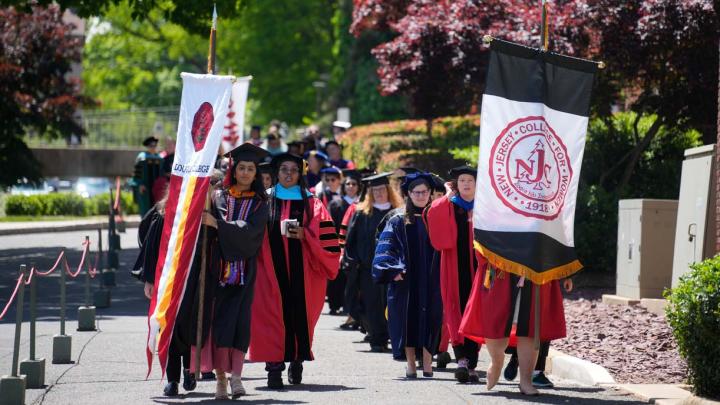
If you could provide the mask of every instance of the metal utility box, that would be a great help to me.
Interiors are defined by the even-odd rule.
[[[678,200],[629,199],[619,201],[618,242],[616,269],[617,273],[616,284],[616,295],[633,299],[650,298],[662,298],[663,290],[671,286],[672,276],[673,253],[677,215]]]
[[[716,211],[715,196],[716,180],[714,175],[715,167],[715,145],[707,145],[686,150],[682,170],[676,232],[675,237],[672,286],[676,287],[681,276],[690,270],[690,265],[712,256],[716,253],[715,247],[716,235]]]

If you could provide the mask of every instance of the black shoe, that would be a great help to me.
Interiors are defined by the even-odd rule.
[[[294,385],[301,384],[302,378],[303,366],[301,362],[292,362],[288,369],[288,380],[290,384]]]
[[[537,388],[553,388],[554,384],[545,376],[544,372],[540,372],[537,374],[533,375],[532,382],[533,386]]]
[[[476,371],[477,370],[471,369],[473,370],[469,370],[469,375],[468,379],[470,383],[479,383],[479,376]]]
[[[163,391],[164,395],[168,397],[172,397],[177,396],[179,391],[178,386],[179,384],[176,382],[168,382],[165,386]]]
[[[335,316],[339,315],[339,311],[335,309],[330,309],[329,311],[329,315],[334,316]]]
[[[460,383],[467,383],[469,380],[469,370],[465,367],[458,367],[455,372],[454,375],[456,380]]]
[[[196,389],[197,383],[194,373],[190,373],[190,371],[188,370],[183,370],[183,389],[186,391],[192,391]]]
[[[438,354],[436,358],[437,368],[441,369],[445,369],[450,362],[451,361],[451,357],[449,353],[447,352],[443,352]]]
[[[209,372],[203,372],[201,375],[201,380],[204,381],[215,381],[216,379],[215,373],[211,371]]]
[[[371,345],[371,352],[376,353],[383,353],[387,350],[387,346],[385,345]]]
[[[273,389],[284,389],[284,384],[282,378],[282,371],[279,370],[275,371],[268,371],[268,379],[267,384],[268,388]]]
[[[517,357],[513,355],[504,370],[503,374],[506,381],[513,381],[517,377],[518,369],[518,361]]]
[[[350,322],[346,322],[340,325],[340,329],[343,330],[358,330],[360,327],[359,323],[356,321],[352,321]]]

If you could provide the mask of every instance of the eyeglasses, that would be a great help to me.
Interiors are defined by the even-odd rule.
[[[280,173],[285,174],[292,174],[294,175],[299,173],[299,169],[295,168],[289,168],[281,167],[279,170]]]
[[[410,192],[410,194],[416,197],[422,197],[427,195],[431,192],[428,190],[424,190],[422,191],[414,191]]]
[[[346,182],[345,185],[345,187],[358,187],[358,183],[356,182]]]
[[[329,177],[324,180],[327,182],[337,182],[340,180],[337,178],[333,177]]]

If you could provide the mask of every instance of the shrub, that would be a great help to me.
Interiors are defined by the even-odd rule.
[[[108,193],[100,194],[86,200],[75,193],[50,193],[52,194],[26,196],[20,195],[8,196],[5,205],[5,215],[32,216],[74,216],[107,215],[110,201]],[[123,191],[121,195],[121,206],[123,215],[138,214],[138,207],[133,200],[132,193]]]
[[[681,277],[677,287],[665,293],[668,303],[666,314],[681,354],[687,361],[689,372],[689,381],[693,386],[693,390],[697,395],[720,400],[720,347],[718,340],[720,336],[720,255],[702,262],[692,265],[689,273]]]
[[[426,133],[426,122],[422,120],[406,120],[377,123],[353,128],[344,135],[342,141],[346,158],[352,159],[360,167],[371,167],[381,171],[391,170],[403,166],[416,166],[446,176],[448,170],[454,166],[465,163],[465,159],[455,157],[449,150],[473,146],[477,147],[479,132],[479,116],[472,116],[435,118],[430,138]]]

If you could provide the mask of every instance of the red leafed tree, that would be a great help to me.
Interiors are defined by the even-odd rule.
[[[718,0],[550,0],[549,34],[550,50],[569,55],[606,61],[607,68],[598,75],[593,97],[595,113],[608,119],[615,104],[639,113],[636,125],[637,144],[610,167],[603,177],[619,179],[616,190],[624,189],[634,171],[638,158],[653,140],[662,126],[691,127],[701,130],[706,143],[715,143],[716,137],[718,62]],[[397,36],[372,50],[379,63],[380,90],[382,94],[401,93],[407,95],[416,115],[428,120],[441,115],[466,113],[480,98],[484,84],[487,49],[480,43],[484,34],[536,47],[540,41],[540,0],[356,0],[352,29],[355,36],[367,30],[388,30]],[[640,118],[647,115],[656,116],[655,124],[644,133],[637,128]]]
[[[537,2],[510,0],[475,1],[465,0],[357,0],[355,4],[353,25],[351,29],[356,36],[367,30],[388,30],[397,34],[395,38],[376,47],[372,52],[379,62],[380,92],[385,95],[399,92],[407,95],[415,115],[428,120],[428,132],[433,117],[466,113],[478,102],[482,91],[486,65],[487,49],[482,43],[482,37],[486,34],[521,43],[537,46],[540,35],[540,9]],[[566,53],[583,55],[594,37],[577,21],[581,19],[579,1],[560,1],[554,11],[555,19],[562,24],[551,26],[552,48]],[[580,49],[574,48],[575,43],[584,45]]]
[[[72,27],[62,22],[62,13],[56,5],[45,8],[33,7],[31,14],[18,12],[11,8],[0,8],[0,115],[2,119],[0,132],[0,187],[10,186],[22,177],[36,181],[40,176],[40,166],[23,140],[25,133],[32,130],[47,137],[62,137],[83,132],[73,117],[81,101],[79,83],[70,79],[68,74],[72,68],[72,64],[81,62],[82,44],[80,39],[71,35]]]

